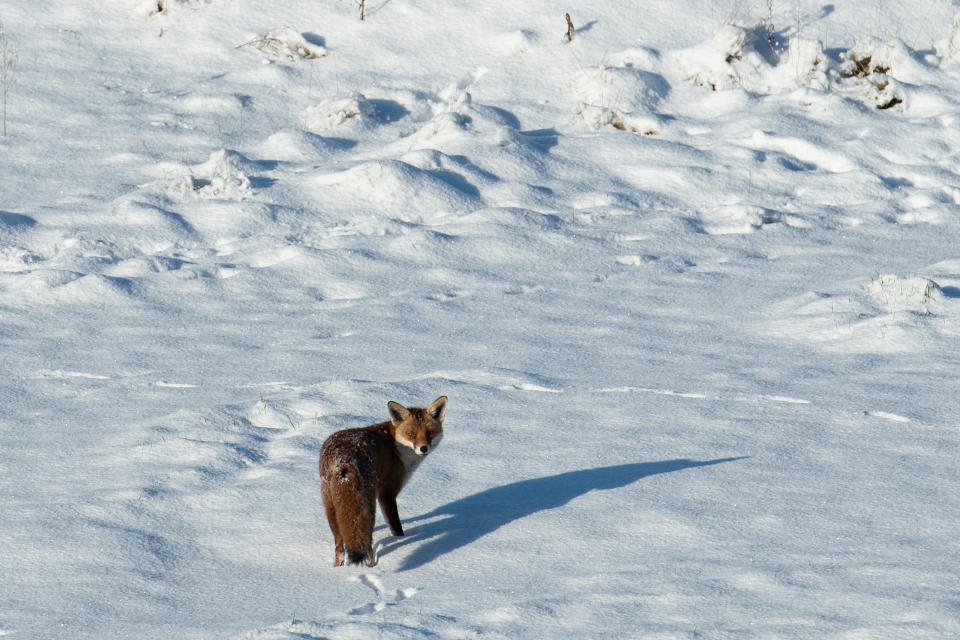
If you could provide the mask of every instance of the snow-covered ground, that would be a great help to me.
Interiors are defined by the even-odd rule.
[[[7,132],[0,139],[0,635],[15,638],[522,638],[960,638],[960,398],[960,27],[958,2],[670,1],[584,3],[396,0],[353,1],[149,0],[0,2],[10,70],[3,77]],[[333,545],[320,500],[316,454],[331,431],[385,420],[387,400],[422,406],[442,393],[450,397],[444,440],[399,497],[405,539],[377,525],[378,567],[332,568]],[[565,42],[568,10],[576,33]]]

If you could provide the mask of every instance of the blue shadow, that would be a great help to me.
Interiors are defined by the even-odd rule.
[[[470,544],[505,525],[538,512],[563,506],[575,498],[595,490],[607,490],[623,487],[650,476],[744,459],[744,456],[706,461],[683,459],[666,461],[628,464],[574,471],[551,476],[521,481],[493,488],[456,500],[408,521],[413,522],[441,518],[418,527],[411,527],[404,538],[392,538],[379,555],[384,555],[407,544],[423,542],[403,562],[398,570],[403,571],[417,568],[445,554]]]
[[[0,224],[12,227],[31,227],[37,224],[36,220],[28,216],[24,215],[0,210]]]

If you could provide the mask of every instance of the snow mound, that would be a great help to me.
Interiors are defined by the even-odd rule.
[[[377,114],[375,106],[363,95],[358,92],[348,97],[328,99],[308,108],[304,114],[303,121],[306,128],[314,132],[324,132],[333,130],[346,125],[365,125],[374,122]]]
[[[0,273],[7,272],[21,272],[33,265],[42,261],[42,257],[24,248],[15,246],[9,246],[0,248]]]
[[[346,171],[322,175],[315,178],[313,184],[322,189],[333,187],[341,197],[337,200],[361,199],[410,222],[424,222],[454,212],[460,214],[474,211],[482,206],[482,200],[476,187],[460,174],[445,170],[430,170],[422,169],[401,160],[383,160],[364,162]]]
[[[435,95],[426,99],[427,113],[423,112],[423,104],[417,111],[423,124],[393,145],[393,150],[399,153],[405,151],[442,148],[446,145],[454,146],[469,145],[478,140],[497,147],[504,147],[518,142],[519,123],[516,117],[503,109],[475,102],[470,90],[473,84],[487,73],[481,68],[449,85]]]
[[[535,36],[531,31],[521,29],[497,35],[492,38],[492,45],[502,56],[512,56],[521,54],[527,52],[532,48]]]
[[[21,273],[7,272],[0,272],[0,289],[12,303],[38,304],[42,305],[63,304],[123,304],[128,301],[133,290],[132,282],[124,278],[82,273],[70,270],[42,268]]]
[[[874,279],[865,288],[867,295],[879,308],[889,312],[907,311],[927,314],[931,312],[931,307],[943,299],[944,294],[940,286],[934,281],[920,277],[903,277],[887,274],[881,274]]]
[[[719,27],[708,41],[692,47],[672,52],[668,58],[684,79],[716,91],[740,88],[759,95],[775,95],[803,88],[834,93],[850,100],[883,110],[903,111],[909,107],[907,95],[916,96],[918,115],[939,114],[951,108],[934,88],[937,82],[929,55],[927,62],[900,40],[883,41],[870,37],[857,39],[852,47],[840,51],[835,61],[826,55],[822,42],[794,36],[787,39],[765,22],[750,28],[729,24]],[[941,43],[940,47],[950,49],[949,43]],[[811,105],[806,97],[803,104]]]
[[[433,115],[429,100],[422,93],[406,91],[386,91],[378,88],[379,97],[371,98],[360,92],[355,92],[349,95],[329,98],[307,108],[301,116],[301,121],[306,129],[318,134],[325,134],[335,131],[347,131],[357,135],[364,133],[370,133],[377,128],[403,121],[421,122],[429,119]],[[405,133],[390,129],[387,136],[401,136]]]
[[[894,68],[898,76],[917,78],[920,74],[916,73],[917,67],[905,45],[899,41],[883,43],[873,38],[858,39],[852,48],[840,54],[840,65],[835,74],[833,88],[843,95],[882,110],[898,107],[902,111],[906,95],[903,85],[894,76]]]
[[[811,292],[782,302],[774,306],[774,318],[766,325],[769,332],[790,339],[804,341],[830,352],[853,353],[892,353],[923,352],[935,343],[938,334],[950,331],[950,323],[939,322],[934,312],[941,310],[945,295],[941,287],[934,281],[920,277],[906,277],[884,274],[874,278],[867,284],[834,293]]]
[[[701,214],[701,225],[708,234],[717,235],[752,233],[766,224],[776,221],[776,218],[764,209],[758,206],[741,204],[728,204],[717,206]]]
[[[206,162],[193,167],[188,175],[174,179],[170,184],[168,190],[183,196],[191,196],[204,199],[239,200],[251,195],[251,184],[248,174],[255,170],[255,165],[244,156],[234,151],[222,149],[211,154]]]
[[[939,56],[943,59],[941,64],[948,64],[955,63],[960,60],[960,13],[957,13],[954,17],[949,34],[945,39],[939,41],[934,44],[936,50]]]
[[[246,417],[253,426],[262,428],[282,430],[295,428],[299,420],[294,412],[290,411],[289,407],[268,400],[261,396],[255,405],[248,410]]]
[[[319,157],[324,142],[319,136],[297,129],[284,129],[272,134],[255,148],[260,157],[283,162],[300,162],[311,161]]]
[[[656,114],[657,108],[670,92],[670,86],[664,77],[634,64],[635,59],[646,64],[654,63],[656,54],[642,50],[630,50],[610,57],[600,68],[579,71],[574,75],[573,90],[578,103],[577,111],[590,127],[597,129],[608,125],[618,129],[648,135],[659,133],[662,128],[662,121]]]
[[[821,42],[792,37],[786,44],[767,24],[745,27],[729,24],[718,28],[712,38],[704,43],[674,52],[671,60],[685,77],[696,84],[716,90],[742,88],[755,93],[770,94],[793,90],[800,86],[826,87],[828,66]]]

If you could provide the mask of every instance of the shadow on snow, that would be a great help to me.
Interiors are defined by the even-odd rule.
[[[594,490],[607,490],[626,486],[645,477],[739,460],[744,457],[736,457],[705,461],[683,459],[655,462],[627,464],[567,472],[551,476],[526,480],[492,488],[451,502],[423,515],[410,519],[409,522],[441,518],[409,530],[404,538],[391,538],[379,555],[384,555],[410,543],[424,542],[405,559],[398,570],[403,571],[417,568],[438,557],[467,545],[507,524],[538,512],[559,507],[582,495]]]

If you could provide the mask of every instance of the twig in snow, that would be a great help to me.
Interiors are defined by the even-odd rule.
[[[574,25],[573,25],[571,17],[569,13],[565,13],[565,16],[567,24],[567,33],[565,34],[564,41],[568,43],[572,41],[574,37],[575,33]]]

